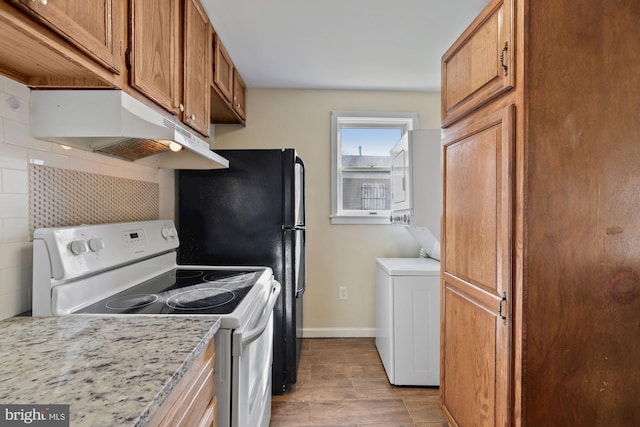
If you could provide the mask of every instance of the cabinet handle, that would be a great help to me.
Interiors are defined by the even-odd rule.
[[[184,106],[183,104],[179,104],[178,108],[180,112],[184,112]]]
[[[500,63],[504,71],[504,75],[507,76],[508,74],[508,67],[504,62],[504,58],[505,54],[508,50],[508,42],[505,42],[502,50],[500,56]]]
[[[503,311],[503,304],[506,304],[507,300],[507,296],[505,291],[504,291],[501,299],[499,303],[498,315],[506,326],[507,322],[506,309],[504,313]]]
[[[195,121],[196,120],[196,116],[193,114],[189,116],[189,118],[191,121]]]

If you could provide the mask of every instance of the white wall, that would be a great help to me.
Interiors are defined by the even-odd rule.
[[[30,92],[28,88],[0,75],[0,319],[10,317],[31,309],[31,288],[32,246],[29,234],[28,199],[28,164],[35,162],[42,165],[139,180],[160,183],[160,218],[173,218],[173,174],[169,171],[160,170],[153,166],[153,160],[146,165],[135,164],[79,150],[65,150],[61,146],[32,138],[29,129],[29,104]]]
[[[403,257],[416,256],[419,248],[414,240],[404,228],[392,226],[351,225],[330,225],[330,111],[335,110],[372,111],[415,111],[419,112],[420,128],[440,128],[440,93],[435,93],[267,89],[249,89],[247,96],[247,126],[216,125],[215,148],[295,148],[305,162],[307,170],[307,264],[308,287],[304,302],[304,322],[305,336],[373,336],[375,325],[375,257]],[[339,286],[348,286],[349,300],[339,300]]]

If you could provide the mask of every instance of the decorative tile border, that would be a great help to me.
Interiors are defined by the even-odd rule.
[[[30,237],[36,228],[74,225],[154,220],[159,218],[159,184],[143,181],[30,164],[29,169],[29,203]]]

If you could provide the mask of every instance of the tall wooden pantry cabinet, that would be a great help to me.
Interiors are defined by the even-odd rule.
[[[441,406],[452,426],[640,426],[640,194],[640,2],[636,0],[492,0],[442,57],[443,195],[441,281]]]

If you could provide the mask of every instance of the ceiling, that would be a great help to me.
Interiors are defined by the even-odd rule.
[[[440,60],[442,55],[487,3],[487,0],[201,0],[215,28],[249,88],[309,88],[375,90],[408,90],[431,91],[440,89]]]

